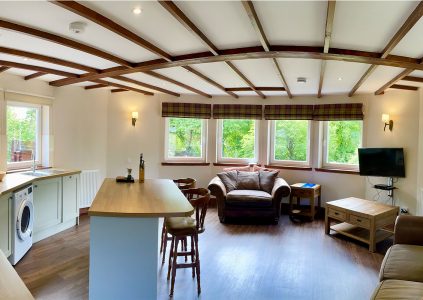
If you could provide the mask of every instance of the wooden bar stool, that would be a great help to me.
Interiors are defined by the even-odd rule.
[[[194,188],[195,188],[196,184],[196,180],[192,178],[183,178],[179,179],[172,180],[178,187],[182,192],[187,189]],[[167,234],[165,225],[166,217],[165,219],[162,226],[161,238],[160,253],[164,252],[163,253],[162,260],[162,265],[165,261],[165,255],[168,241],[171,241],[172,238]],[[181,244],[184,245],[185,243]]]
[[[171,247],[169,255],[169,261],[167,278],[169,281],[172,272],[170,296],[173,296],[176,273],[176,268],[192,268],[192,275],[193,279],[197,274],[197,290],[199,295],[201,293],[200,276],[200,263],[198,241],[198,234],[205,231],[204,223],[210,197],[210,193],[208,189],[202,188],[184,190],[184,192],[195,209],[195,219],[191,217],[174,217],[166,218],[166,229],[172,238]],[[177,258],[180,256],[190,257],[191,262],[178,263]],[[185,241],[185,247],[182,247],[182,251],[178,251],[178,243]],[[189,252],[186,248],[186,242],[190,238],[191,244]]]

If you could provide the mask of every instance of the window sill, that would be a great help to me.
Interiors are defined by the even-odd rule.
[[[320,172],[336,173],[347,174],[355,175],[359,175],[359,171],[357,170],[350,170],[344,169],[346,170],[340,169],[322,168],[314,168],[315,171]]]
[[[22,168],[18,169],[13,169],[7,170],[6,174],[20,173],[18,172],[32,171],[32,168]],[[41,170],[50,169],[53,167],[49,167],[37,166],[35,170]]]
[[[312,167],[293,166],[288,166],[276,165],[265,165],[265,168],[278,169],[284,169],[297,170],[308,171],[312,171]]]
[[[248,164],[236,163],[213,163],[213,166],[217,166],[232,167],[246,167],[247,165],[247,168],[250,164],[246,163]],[[262,165],[260,164],[253,164],[260,167]]]
[[[161,165],[164,166],[209,166],[210,164],[211,163],[195,162],[162,162]]]

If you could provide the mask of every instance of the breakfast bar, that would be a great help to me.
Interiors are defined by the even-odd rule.
[[[118,183],[113,179],[105,179],[89,211],[90,219],[90,258],[89,281],[89,299],[157,299],[158,236],[159,217],[184,216],[190,216],[194,209],[178,188],[171,180],[161,179],[148,179],[141,183]]]

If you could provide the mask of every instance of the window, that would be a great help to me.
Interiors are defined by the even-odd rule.
[[[310,164],[310,127],[311,122],[307,120],[273,120],[270,124],[270,164],[309,166]]]
[[[165,161],[206,161],[206,144],[207,128],[205,119],[187,118],[172,118],[165,118],[165,126],[166,130],[165,135]]]
[[[355,120],[351,121],[326,121],[323,125],[324,133],[323,140],[323,166],[330,167],[356,169],[358,168],[358,149],[362,144],[362,135],[363,121],[359,120]]]
[[[8,102],[7,105],[6,117],[7,137],[7,164],[9,169],[23,168],[28,167],[32,164],[33,157],[35,158],[36,164],[40,164],[42,156],[41,143],[41,106],[32,104],[13,102]]]
[[[218,146],[217,153],[219,162],[257,162],[258,158],[258,122],[254,120],[242,119],[222,119],[218,121]]]

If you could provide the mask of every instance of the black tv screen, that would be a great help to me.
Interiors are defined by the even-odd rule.
[[[405,172],[404,157],[403,148],[358,148],[359,163],[359,167],[360,175],[365,176],[394,177],[405,177]]]

